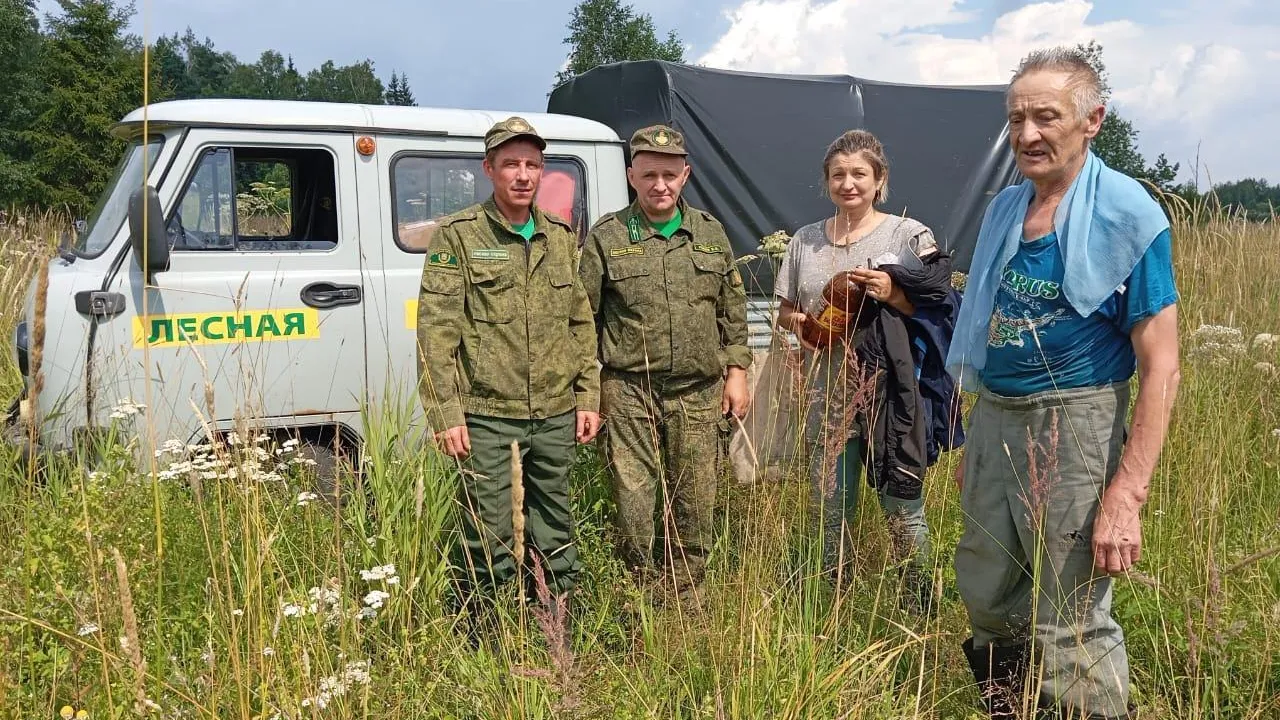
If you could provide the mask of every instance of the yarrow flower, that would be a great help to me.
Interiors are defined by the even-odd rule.
[[[369,669],[370,665],[368,661],[356,661],[346,665],[341,675],[332,675],[321,679],[318,684],[319,693],[312,697],[301,700],[301,706],[305,708],[314,705],[320,709],[325,709],[335,697],[340,697],[353,687],[358,685],[367,686],[371,680]]]
[[[286,617],[301,617],[304,613],[304,608],[296,604],[289,603],[282,605],[281,612]]]
[[[319,496],[313,492],[302,492],[298,494],[296,502],[297,507],[304,507],[319,499]]]
[[[84,637],[99,632],[100,628],[97,624],[91,623],[87,623],[79,628],[77,631],[77,636]]]
[[[1270,350],[1278,344],[1280,344],[1280,336],[1273,334],[1261,333],[1254,336],[1251,347],[1255,350]]]
[[[367,606],[376,610],[382,608],[385,601],[391,596],[387,592],[379,590],[373,590],[364,596],[363,601]]]
[[[396,569],[394,564],[389,564],[382,566],[376,566],[369,570],[360,570],[361,579],[368,582],[381,581],[385,581],[389,584],[399,584],[399,578],[396,573]]]
[[[1222,364],[1227,359],[1243,355],[1247,349],[1242,331],[1234,327],[1215,325],[1202,325],[1192,334],[1192,340],[1194,344],[1191,354],[1208,357],[1212,361]]]
[[[130,399],[119,399],[108,417],[114,419],[123,419],[139,415],[142,411],[146,409],[146,405],[132,402]]]

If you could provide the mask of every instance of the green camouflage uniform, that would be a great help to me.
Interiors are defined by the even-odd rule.
[[[603,217],[590,231],[579,263],[579,275],[588,295],[599,333],[604,453],[611,478],[624,560],[634,570],[651,568],[657,483],[662,479],[671,512],[662,512],[667,561],[680,583],[701,581],[712,534],[712,519],[722,438],[730,430],[721,408],[725,370],[730,366],[749,367],[745,293],[724,228],[713,216],[679,201],[683,223],[668,240],[655,230],[637,204]],[[631,142],[632,152],[661,152],[684,155],[683,137],[670,127],[656,126],[637,131]]]
[[[575,453],[576,410],[598,411],[599,387],[594,328],[586,294],[575,273],[577,237],[566,222],[533,207],[534,234],[528,242],[510,227],[492,198],[442,219],[431,240],[422,276],[418,320],[420,393],[433,432],[466,424],[473,449],[462,462],[459,496],[463,541],[460,563],[464,587],[473,582],[492,588],[516,575],[511,487],[512,441],[518,442],[523,464],[526,569],[532,567],[528,552],[538,552],[555,590],[572,589],[579,569],[570,510],[568,472]],[[486,137],[487,150],[518,136],[546,145],[521,118],[511,118],[494,126]]]

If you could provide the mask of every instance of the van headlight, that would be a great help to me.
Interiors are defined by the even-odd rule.
[[[17,356],[18,367],[22,376],[26,378],[29,374],[29,336],[27,323],[25,321],[18,323],[15,333],[15,345]]]

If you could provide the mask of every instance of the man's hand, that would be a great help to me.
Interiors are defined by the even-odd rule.
[[[600,428],[600,415],[596,412],[579,410],[577,413],[577,423],[576,436],[577,442],[583,444],[588,443],[595,439]]]
[[[436,433],[435,437],[437,442],[445,454],[456,459],[461,459],[469,454],[471,449],[468,430],[464,424]]]
[[[1140,560],[1142,535],[1139,512],[1144,501],[1133,493],[1124,483],[1114,483],[1104,492],[1100,508],[1093,527],[1092,542],[1095,566],[1102,571],[1113,574],[1126,572]]]
[[[750,398],[747,386],[747,374],[745,368],[735,367],[729,367],[723,391],[722,404],[722,415],[731,414],[740,419],[747,413],[750,403]]]

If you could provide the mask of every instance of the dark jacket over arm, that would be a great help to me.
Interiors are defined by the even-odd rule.
[[[948,344],[955,312],[947,307],[956,300],[950,284],[951,262],[948,255],[938,251],[926,259],[921,268],[915,269],[900,265],[885,265],[877,268],[887,273],[915,307],[915,315],[907,316],[881,303],[876,319],[858,344],[858,353],[866,367],[882,370],[881,384],[871,411],[875,414],[864,460],[868,471],[868,483],[875,487],[886,487],[889,495],[913,501],[921,496],[925,471],[937,456],[939,431],[946,438],[948,448],[954,444],[954,433],[933,428],[935,417],[949,422],[949,411],[938,407],[939,398],[954,397],[954,386],[947,388],[942,381],[946,374],[940,362],[919,364],[917,358],[946,358],[946,348],[931,347],[943,338]]]

